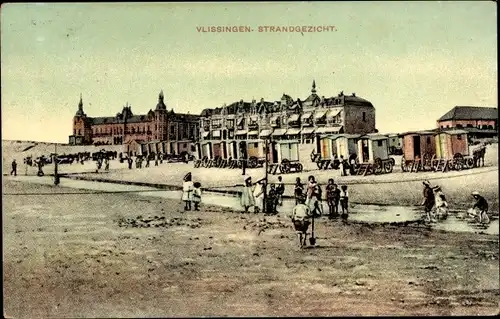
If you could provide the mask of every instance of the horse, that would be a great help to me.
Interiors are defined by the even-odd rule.
[[[474,163],[474,167],[478,167],[483,166],[484,168],[484,161],[486,149],[484,146],[474,151],[473,154]]]

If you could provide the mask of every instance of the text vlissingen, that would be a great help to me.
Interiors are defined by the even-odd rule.
[[[283,32],[295,32],[299,33],[312,32],[331,32],[336,31],[335,26],[331,26],[327,25],[328,26],[259,26],[255,29],[249,26],[200,26],[196,27],[196,30],[201,33],[220,33],[225,32],[234,33],[255,32],[253,31],[264,32],[276,33]]]

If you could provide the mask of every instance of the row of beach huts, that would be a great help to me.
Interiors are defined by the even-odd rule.
[[[442,131],[418,131],[399,134],[335,134],[318,137],[313,143],[304,145],[298,140],[269,140],[269,169],[271,173],[285,173],[302,170],[307,161],[314,164],[319,169],[325,169],[338,168],[338,162],[342,159],[354,164],[357,175],[391,173],[396,163],[393,157],[401,155],[401,170],[404,172],[460,170],[477,166],[478,159],[484,158],[485,147],[480,147],[472,152],[471,143],[467,131],[457,129]],[[206,142],[197,146],[198,150],[196,167],[240,168],[246,151],[247,168],[259,167],[265,163],[265,140],[237,140],[232,142],[217,141]]]

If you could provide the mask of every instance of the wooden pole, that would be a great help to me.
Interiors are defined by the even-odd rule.
[[[265,170],[265,178],[264,193],[264,197],[263,208],[262,209],[263,213],[266,213],[267,194],[268,180],[268,166],[269,158],[268,160],[269,148],[269,142],[267,136],[265,139],[265,144],[264,148],[265,154],[265,166],[264,164]]]
[[[59,183],[58,169],[57,156],[57,143],[55,143],[54,161],[54,185],[58,185]]]

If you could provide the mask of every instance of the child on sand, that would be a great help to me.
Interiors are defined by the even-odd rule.
[[[192,193],[193,189],[192,175],[190,172],[185,175],[183,185],[183,189],[182,200],[184,201],[185,205],[184,210],[191,210]]]
[[[199,205],[201,202],[201,197],[202,193],[201,188],[201,183],[197,182],[196,182],[193,184],[194,188],[192,194],[192,201],[194,204],[194,209],[195,211],[199,211]]]

